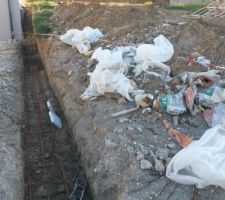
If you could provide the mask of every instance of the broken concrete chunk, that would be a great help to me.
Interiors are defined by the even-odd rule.
[[[159,172],[164,172],[165,171],[165,167],[162,161],[157,159],[153,160],[155,161],[155,170]]]
[[[141,162],[141,168],[142,170],[151,169],[153,167],[152,164],[148,161],[144,159],[142,159]]]
[[[136,158],[138,161],[144,159],[144,154],[143,154],[139,152],[138,154],[137,152],[137,157]]]

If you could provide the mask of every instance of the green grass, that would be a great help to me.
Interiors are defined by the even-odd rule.
[[[53,16],[53,11],[54,9],[58,4],[53,1],[41,0],[43,1],[37,1],[32,4],[33,10],[33,24],[34,30],[38,33],[44,33],[44,34],[52,32],[54,28],[54,24],[51,19],[52,14]]]
[[[33,3],[32,6],[33,8],[37,10],[40,9],[51,9],[55,8],[58,4],[56,2],[52,1],[37,1]]]
[[[52,12],[47,11],[43,10],[44,11],[39,11],[34,14],[33,21],[33,26],[36,32],[41,33],[50,33],[52,32],[54,28],[54,24],[50,19],[52,15]]]
[[[195,11],[204,7],[206,5],[204,4],[185,4],[183,5],[177,5],[169,6],[168,9],[171,10],[184,10],[191,11]]]

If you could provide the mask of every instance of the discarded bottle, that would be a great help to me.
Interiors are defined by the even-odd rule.
[[[173,95],[168,95],[159,97],[158,99],[154,101],[153,106],[156,109],[162,112],[165,112],[170,113],[174,115],[178,115],[184,113],[186,110],[186,106],[184,101],[183,92],[184,91],[182,91],[178,93]]]
[[[212,108],[216,105],[220,103],[225,102],[225,90],[222,88],[218,86],[213,86],[211,87],[198,89],[197,94],[195,100],[197,104],[207,107]]]

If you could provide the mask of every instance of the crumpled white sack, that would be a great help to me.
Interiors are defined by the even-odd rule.
[[[216,185],[221,187],[225,189],[225,124],[219,125],[207,130],[201,138],[197,141],[193,142],[175,155],[167,167],[166,176],[170,179],[182,184],[186,184],[191,185],[195,184],[199,188],[203,188],[209,185]]]
[[[87,26],[81,31],[77,29],[71,29],[67,31],[64,35],[60,36],[60,40],[65,43],[77,48],[80,53],[84,53],[90,50],[91,48],[90,44],[96,42],[102,37],[104,36],[99,29],[92,29],[92,28]]]
[[[169,76],[170,72],[171,72],[171,68],[167,65],[161,62],[155,61],[145,61],[141,64],[136,65],[135,70],[135,76],[139,76],[140,75],[142,71],[144,71],[149,74],[152,74],[156,76],[161,77],[164,81],[166,77]],[[159,73],[152,72],[151,70],[155,69],[153,68],[157,68],[161,70],[161,72]]]
[[[174,53],[174,48],[170,41],[162,35],[157,36],[159,37],[154,38],[154,44],[144,44],[140,45],[137,49],[137,54],[136,52],[135,60],[137,63],[141,63],[145,61],[151,61],[166,62],[171,59]]]
[[[92,59],[96,59],[99,63],[100,66],[101,64],[102,69],[109,69],[117,73],[118,72],[122,73],[123,62],[122,51],[118,51],[112,52],[108,49],[104,49],[103,51],[102,47],[100,47],[96,49],[91,58]]]
[[[100,96],[105,94],[106,93],[118,93],[125,97],[127,100],[132,101],[132,100],[129,94],[130,93],[134,90],[135,90],[134,83],[129,79],[122,74],[120,73],[114,73],[108,69],[102,70],[102,68],[98,65],[97,64],[96,68],[93,73],[89,73],[90,79],[90,83],[88,87],[85,91],[81,96],[81,99],[85,100],[95,96]]]
[[[136,52],[136,48],[131,46],[128,46],[124,47],[117,47],[112,50],[106,49],[103,50],[102,47],[97,48],[93,54],[91,59],[95,59],[98,60],[99,64],[100,64],[105,68],[110,68],[111,71],[115,71],[117,73],[122,73],[126,75],[128,72],[130,68],[130,63],[131,65],[134,61],[134,59],[133,59]]]
[[[82,30],[84,31],[82,31],[87,38],[89,42],[90,43],[94,43],[98,41],[98,40],[104,36],[100,30],[98,28],[94,29],[88,26],[87,26]]]

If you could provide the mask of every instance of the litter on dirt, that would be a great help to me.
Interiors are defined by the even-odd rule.
[[[170,162],[167,168],[166,175],[168,178],[182,184],[195,185],[199,188],[203,188],[209,185],[216,185],[221,187],[225,190],[225,167],[224,169],[225,161],[225,142],[224,144],[225,136],[225,125],[219,125],[207,130],[203,135],[198,141],[194,141],[186,147],[177,153]]]
[[[90,27],[87,26],[81,31],[77,29],[69,29],[64,35],[60,36],[60,40],[65,43],[77,48],[80,53],[84,53],[88,52],[91,48],[90,44],[97,42],[98,40],[104,36],[100,30],[98,29],[94,29]]]
[[[171,137],[176,141],[177,141],[180,146],[184,148],[185,147],[192,143],[193,141],[194,140],[190,137],[184,134],[179,131],[176,130],[171,127],[169,123],[165,120],[163,120],[164,125]]]

